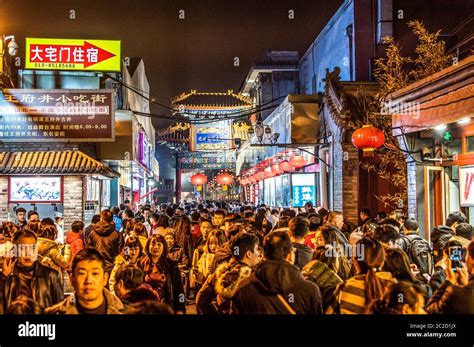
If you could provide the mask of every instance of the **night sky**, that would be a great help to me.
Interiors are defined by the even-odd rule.
[[[209,1],[117,0],[0,0],[0,33],[15,35],[20,48],[19,56],[24,58],[25,37],[44,37],[96,39],[122,39],[122,56],[143,57],[152,95],[160,102],[169,105],[169,98],[191,89],[206,91],[225,91],[229,89],[238,90],[252,63],[263,55],[266,50],[297,50],[302,55],[342,2],[338,0],[281,1],[271,0],[250,0],[238,1],[216,0]],[[165,109],[153,106],[152,111],[158,113],[167,113]],[[180,9],[185,11],[185,19],[178,19]],[[288,10],[294,10],[294,19],[288,19]],[[75,19],[69,19],[70,10],[75,10]],[[234,66],[234,56],[239,58],[240,66]]]

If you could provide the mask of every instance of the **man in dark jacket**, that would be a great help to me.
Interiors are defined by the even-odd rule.
[[[95,249],[101,253],[105,260],[106,265],[105,268],[106,272],[110,274],[114,266],[115,257],[120,254],[124,245],[124,240],[123,235],[115,230],[115,224],[113,221],[113,216],[112,212],[108,210],[101,211],[101,220],[95,224],[87,239],[87,246]]]
[[[305,237],[309,230],[309,222],[307,218],[299,216],[291,219],[289,223],[289,235],[292,241],[292,245],[295,249],[295,260],[294,264],[301,270],[304,266],[312,260],[313,250],[309,246],[305,245]]]
[[[25,295],[30,298],[35,302],[43,309],[47,307],[63,300],[64,296],[61,284],[59,272],[43,265],[37,261],[37,238],[36,234],[26,229],[24,229],[15,233],[12,241],[15,247],[16,255],[16,260],[14,263],[11,258],[5,258],[0,281],[2,284],[3,294],[3,309],[6,311],[10,303],[20,295]]]
[[[463,223],[467,223],[467,217],[463,213],[459,211],[455,211],[450,213],[447,218],[446,222],[446,226],[436,226],[431,233],[430,238],[433,245],[433,249],[434,263],[438,262],[442,258],[444,245],[449,241],[451,237],[455,236],[455,232],[457,225]]]
[[[298,268],[291,263],[293,257],[290,237],[284,232],[276,231],[267,235],[264,240],[264,255],[266,260],[256,267],[255,273],[242,281],[232,300],[232,312],[239,314],[322,314],[322,300],[318,285],[304,279]]]
[[[344,225],[344,218],[342,212],[333,211],[328,214],[327,218],[327,222],[324,224],[332,228],[333,230],[336,235],[339,242],[339,243],[344,244],[349,244],[348,237],[348,235],[345,235],[342,231],[342,229]]]
[[[428,313],[435,314],[474,314],[474,241],[471,241],[467,249],[466,267],[461,268],[457,268],[453,271],[450,258],[447,259],[446,280],[435,292],[428,302],[426,309]]]

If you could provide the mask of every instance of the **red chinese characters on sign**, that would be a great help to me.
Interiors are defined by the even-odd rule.
[[[115,56],[115,54],[109,52],[86,41],[82,46],[76,45],[60,45],[34,44],[30,45],[30,58],[31,62],[44,63],[62,63],[83,64],[85,68],[106,60]]]

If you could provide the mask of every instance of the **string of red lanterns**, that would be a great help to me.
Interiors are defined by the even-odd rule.
[[[298,170],[308,164],[305,158],[301,154],[296,156],[292,156],[289,160],[284,160],[279,163],[274,164],[267,167],[262,171],[259,171],[247,177],[240,180],[240,185],[246,185],[253,184],[266,178],[270,178],[288,172],[295,170]]]

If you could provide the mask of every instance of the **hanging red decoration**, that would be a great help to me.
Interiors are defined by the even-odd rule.
[[[262,171],[259,172],[254,175],[259,179],[257,180],[264,180],[266,177],[264,172]]]
[[[200,174],[196,174],[191,177],[191,183],[196,186],[200,186],[206,184],[208,180],[206,175],[205,174],[199,173]]]
[[[352,137],[352,141],[353,145],[359,149],[363,149],[363,157],[372,157],[374,154],[374,150],[379,148],[384,145],[385,140],[385,136],[383,131],[371,125],[364,125],[363,127],[358,129],[354,131]]]
[[[269,178],[275,176],[275,173],[273,172],[271,167],[270,166],[268,167],[263,171],[266,178]]]
[[[297,169],[298,169],[306,165],[307,163],[306,159],[302,156],[294,156],[290,158],[290,164],[296,168]]]
[[[220,174],[216,177],[216,180],[219,184],[224,185],[229,185],[234,183],[233,178],[229,173],[225,172]]]
[[[279,164],[275,164],[271,166],[271,171],[276,175],[278,175],[282,173],[282,170],[280,169]]]
[[[290,163],[288,160],[284,160],[278,164],[280,170],[282,170],[284,172],[288,172],[293,170],[294,168]]]

